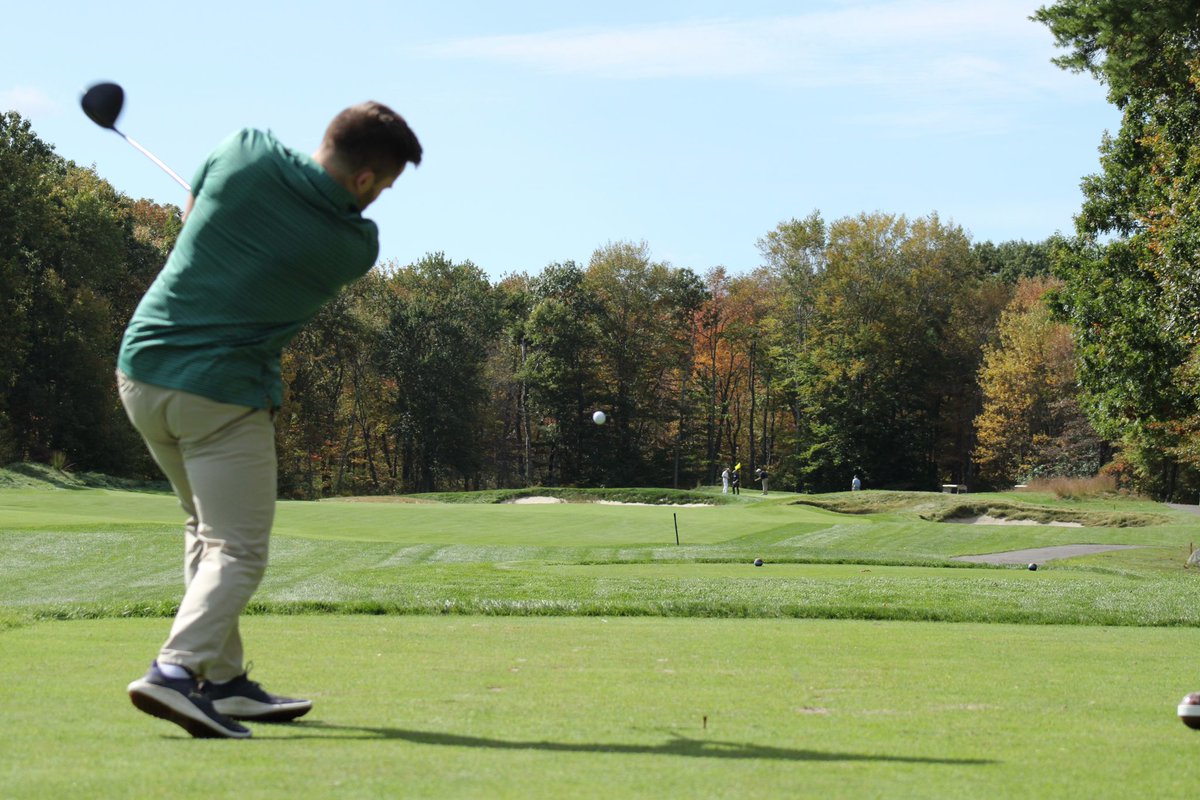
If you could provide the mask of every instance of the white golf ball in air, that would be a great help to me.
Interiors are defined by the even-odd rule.
[[[606,421],[606,416],[604,412],[600,410],[594,412],[592,419],[596,425],[603,425]]]

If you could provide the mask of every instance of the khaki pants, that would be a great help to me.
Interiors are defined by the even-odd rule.
[[[235,678],[245,670],[238,618],[259,585],[268,561],[269,537],[273,520],[277,488],[273,422],[270,411],[221,403],[190,393],[144,384],[118,372],[118,388],[129,419],[142,435],[152,455],[169,480],[187,516],[185,526],[184,595],[169,636],[159,654],[159,662],[185,666],[199,677],[219,682]]]

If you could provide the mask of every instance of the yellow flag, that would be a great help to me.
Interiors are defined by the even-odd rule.
[[[740,462],[734,466],[734,470],[740,470],[741,466],[741,464]]]

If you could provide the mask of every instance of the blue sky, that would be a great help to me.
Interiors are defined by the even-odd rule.
[[[975,241],[1036,240],[1070,228],[1081,201],[1079,179],[1098,170],[1097,148],[1105,130],[1116,131],[1120,118],[1094,79],[1061,71],[1048,61],[1057,53],[1047,28],[1027,20],[1040,3],[1009,0],[862,0],[568,3],[538,0],[499,2],[208,2],[200,4],[40,1],[5,8],[5,65],[0,72],[0,109],[18,109],[62,156],[89,165],[126,194],[183,205],[179,187],[118,137],[91,124],[77,108],[81,89],[98,80],[116,80],[128,93],[119,127],[187,178],[221,138],[242,126],[266,128],[297,149],[312,152],[329,118],[347,104],[376,98],[404,114],[422,141],[427,157],[367,212],[381,227],[382,257],[407,264],[434,250],[478,265],[494,278],[568,259],[586,263],[594,249],[612,240],[646,241],[654,258],[703,273],[718,264],[740,273],[762,263],[755,242],[782,221],[820,210],[827,220],[874,210],[920,217],[933,212],[966,228]]]

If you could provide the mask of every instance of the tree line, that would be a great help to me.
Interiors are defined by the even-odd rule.
[[[1102,0],[1070,0],[1037,12],[1066,48],[1063,67],[1091,71],[1107,83],[1125,114],[1121,132],[1101,143],[1101,173],[1087,179],[1077,232],[1039,242],[974,243],[964,229],[933,214],[915,219],[876,211],[828,221],[818,212],[781,222],[758,240],[762,266],[748,272],[682,267],[658,261],[646,242],[609,241],[585,263],[561,262],[491,281],[478,266],[433,253],[413,264],[382,263],[318,314],[284,353],[286,399],[276,418],[281,493],[296,497],[543,485],[649,485],[687,487],[714,483],[725,466],[770,470],[774,487],[805,491],[845,490],[856,473],[871,488],[935,489],[943,483],[1004,487],[1036,477],[1110,472],[1132,487],[1163,497],[1184,497],[1200,488],[1200,411],[1197,407],[1200,313],[1196,311],[1197,153],[1189,134],[1200,120],[1197,15],[1168,3],[1131,22]],[[16,112],[0,118],[0,318],[8,334],[0,390],[0,457],[54,462],[133,476],[155,473],[117,403],[112,374],[117,342],[132,309],[164,261],[180,228],[179,209],[124,197],[91,170],[61,159]],[[590,421],[597,408],[609,416],[603,427]]]
[[[877,213],[827,222],[816,212],[778,225],[759,241],[764,265],[739,276],[719,267],[701,273],[657,261],[646,243],[611,242],[597,249],[586,265],[566,261],[492,282],[476,265],[431,254],[413,265],[381,264],[322,311],[284,353],[286,400],[276,417],[282,492],[293,497],[534,485],[657,485],[685,487],[715,482],[726,465],[769,469],[777,486],[812,491],[845,488],[856,472],[870,485],[913,488],[979,480],[975,425],[985,401],[978,374],[1002,313],[1021,281],[1047,272],[1048,244],[973,245],[963,230],[934,216],[916,219]],[[5,458],[50,460],[123,474],[154,474],[112,392],[113,357],[126,319],[163,262],[180,228],[178,208],[125,198],[95,173],[59,158],[18,115],[9,113],[3,127],[5,237],[0,257],[9,337],[0,421]],[[609,416],[603,427],[590,420],[598,408]],[[1008,470],[1029,470],[1019,459]]]

